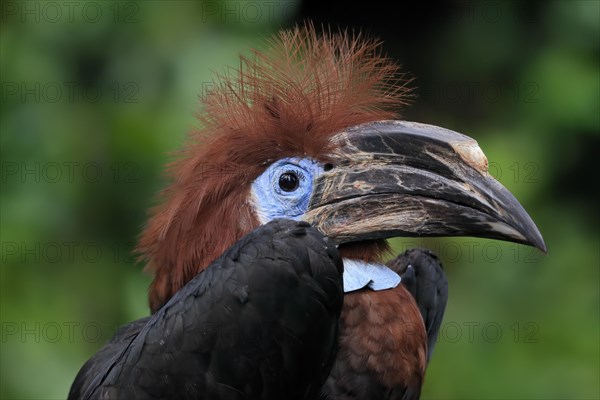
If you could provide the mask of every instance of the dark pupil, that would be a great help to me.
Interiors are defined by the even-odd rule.
[[[287,172],[282,174],[279,178],[279,185],[281,189],[287,192],[289,192],[293,191],[297,189],[299,185],[299,179],[297,175],[295,173],[291,172]]]

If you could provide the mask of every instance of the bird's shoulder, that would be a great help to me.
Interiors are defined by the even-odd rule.
[[[308,224],[286,220],[276,220],[254,230],[231,247],[218,259],[184,286],[142,326],[124,330],[126,339],[110,342],[81,373],[94,376],[88,397],[105,396],[181,397],[200,393],[218,398],[236,398],[243,393],[258,393],[265,387],[276,387],[281,394],[297,385],[306,389],[306,382],[324,380],[333,359],[339,315],[343,301],[341,273],[343,268],[341,259],[334,245]],[[306,368],[307,362],[315,367]]]

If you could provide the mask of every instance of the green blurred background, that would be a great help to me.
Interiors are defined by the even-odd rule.
[[[336,26],[361,29],[384,40],[384,50],[414,76],[418,99],[404,111],[404,118],[443,126],[476,137],[490,161],[490,172],[515,194],[539,226],[549,249],[547,257],[524,246],[477,239],[394,240],[396,251],[417,245],[430,247],[442,257],[450,280],[450,298],[441,336],[427,374],[423,399],[600,399],[598,182],[599,120],[599,1],[510,2],[472,1],[427,4],[403,2],[399,13],[384,1],[359,2],[275,1],[20,2],[2,1],[0,18],[1,92],[1,350],[0,397],[28,399],[64,398],[78,369],[113,333],[117,326],[147,314],[146,293],[150,280],[130,254],[157,191],[166,184],[162,166],[172,158],[168,154],[181,146],[185,133],[196,126],[194,113],[201,109],[198,99],[211,85],[212,72],[237,63],[237,56],[279,29],[307,19]]]

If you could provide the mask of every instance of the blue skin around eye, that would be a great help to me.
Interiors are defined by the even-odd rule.
[[[308,208],[313,189],[314,181],[323,171],[322,165],[309,158],[295,158],[285,158],[277,161],[267,168],[252,184],[252,193],[255,202],[256,212],[262,224],[276,218],[285,218],[299,221]],[[299,179],[299,186],[296,190],[289,192],[283,191],[279,185],[279,177],[286,172],[295,173]]]
[[[324,172],[320,164],[311,159],[305,158],[284,158],[274,163],[261,175],[253,182],[251,190],[257,215],[261,223],[264,224],[275,218],[284,218],[296,220],[300,220],[307,211],[312,193],[315,179]],[[364,288],[366,286],[373,290],[382,290],[395,287],[400,283],[401,277],[385,265],[365,263],[361,261],[344,259],[344,291],[348,292]],[[279,187],[279,177],[286,172],[295,173],[300,179],[298,189],[287,193]]]

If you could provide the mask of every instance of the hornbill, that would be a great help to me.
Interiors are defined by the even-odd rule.
[[[545,244],[535,224],[511,193],[487,173],[487,159],[474,139],[440,127],[398,120],[397,110],[406,103],[411,93],[397,65],[381,54],[379,42],[343,32],[317,34],[311,24],[280,32],[267,42],[266,49],[241,58],[240,66],[218,75],[214,88],[206,97],[201,129],[193,133],[178,161],[171,166],[173,180],[143,231],[138,248],[154,276],[149,295],[152,315],[123,327],[112,340],[82,367],[71,388],[69,398],[335,399],[418,399],[425,371],[440,325],[447,298],[447,281],[438,258],[426,250],[410,250],[385,265],[382,259],[390,252],[386,239],[398,236],[476,236],[528,244],[545,252]]]

